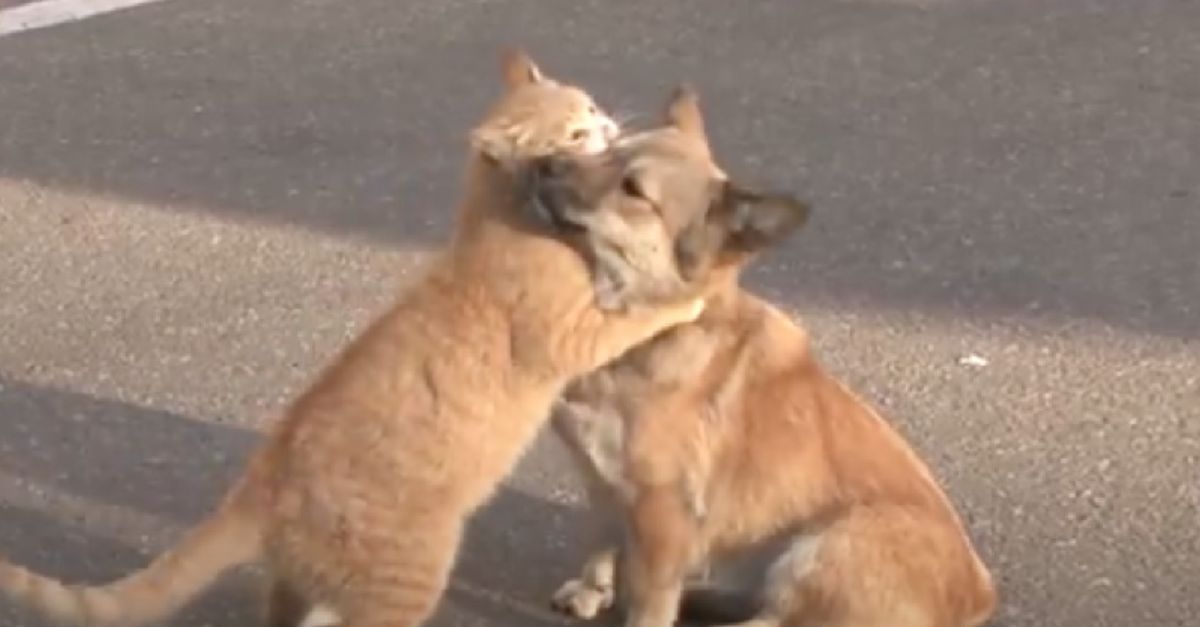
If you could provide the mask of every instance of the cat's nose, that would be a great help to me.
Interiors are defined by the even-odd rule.
[[[607,125],[602,124],[600,127],[589,132],[583,146],[583,153],[589,155],[602,153],[608,149],[612,139]]]

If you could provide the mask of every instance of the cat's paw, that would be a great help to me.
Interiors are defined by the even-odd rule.
[[[596,586],[575,578],[564,583],[554,595],[551,601],[551,605],[554,610],[574,618],[587,620],[596,618],[599,614],[613,605],[615,595],[611,586]]]

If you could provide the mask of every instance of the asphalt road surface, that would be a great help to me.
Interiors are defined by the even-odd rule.
[[[802,191],[817,207],[811,229],[758,265],[747,283],[804,319],[824,360],[896,421],[941,475],[1002,587],[1003,604],[993,624],[1009,627],[1167,627],[1199,624],[1200,608],[1200,3],[1186,0],[898,0],[622,1],[171,0],[0,39],[0,551],[25,564],[74,580],[104,580],[141,564],[207,511],[236,472],[262,427],[344,341],[383,307],[447,233],[468,129],[497,92],[496,55],[501,44],[524,44],[548,71],[587,84],[607,106],[645,125],[676,81],[691,80],[701,92],[719,155],[731,172]],[[436,626],[561,624],[543,608],[557,582],[575,569],[581,551],[571,532],[581,508],[576,485],[555,442],[543,439],[476,524]],[[257,579],[252,570],[229,578],[169,625],[256,625]],[[0,625],[43,625],[4,605]]]

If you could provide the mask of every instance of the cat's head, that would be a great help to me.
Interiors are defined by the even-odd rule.
[[[505,93],[471,135],[473,147],[485,157],[510,166],[531,159],[557,154],[595,154],[605,151],[618,134],[620,128],[596,103],[591,95],[582,89],[547,77],[524,51],[512,50],[503,55],[502,70]]]

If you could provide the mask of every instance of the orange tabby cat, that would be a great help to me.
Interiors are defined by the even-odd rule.
[[[524,55],[514,54],[505,61],[507,93],[473,134],[457,234],[430,272],[347,348],[292,405],[214,514],[143,570],[103,587],[71,587],[0,560],[0,588],[9,596],[65,623],[134,626],[169,614],[234,565],[263,557],[274,580],[269,620],[273,626],[295,627],[313,605],[323,607],[349,627],[396,627],[416,625],[425,619],[442,595],[467,517],[487,500],[546,419],[552,403],[568,381],[607,362],[661,330],[698,317],[703,303],[680,289],[673,304],[635,306],[618,313],[597,308],[591,274],[583,259],[586,227],[559,232],[534,219],[521,160],[559,149],[595,151],[613,127],[581,90],[547,81]],[[638,273],[626,273],[636,286]]]

